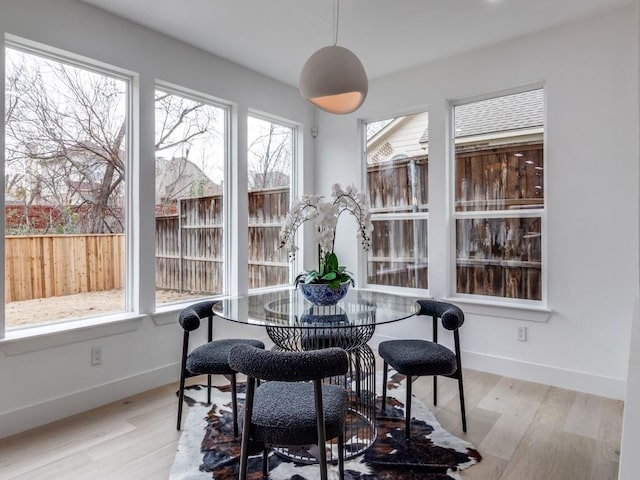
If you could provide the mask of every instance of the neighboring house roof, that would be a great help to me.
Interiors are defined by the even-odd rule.
[[[200,196],[211,196],[222,192],[222,187],[213,181],[197,166],[186,158],[178,158],[166,159],[158,157],[156,160],[156,177],[157,181],[156,190],[156,205],[169,197],[173,199],[188,197],[195,195]]]
[[[455,123],[456,137],[465,137],[498,132],[518,130],[527,128],[540,127],[544,125],[544,92],[541,88],[540,89],[509,95],[494,98],[462,105],[456,107]],[[428,127],[420,138],[419,143],[427,143],[429,138]]]
[[[279,171],[258,172],[254,170],[250,170],[248,173],[249,177],[249,190],[268,189],[281,187],[290,185],[290,179],[289,175]]]
[[[384,130],[389,130],[388,126],[398,119],[397,118],[389,119],[367,123],[366,130],[367,138],[367,142],[370,142],[374,140],[376,136],[380,135],[380,136],[384,135]]]

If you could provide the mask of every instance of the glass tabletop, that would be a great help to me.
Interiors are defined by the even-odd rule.
[[[335,306],[316,306],[307,301],[298,290],[291,288],[281,290],[258,293],[222,299],[214,305],[213,310],[216,315],[227,320],[245,324],[284,328],[316,328],[320,325],[329,325],[333,328],[350,328],[356,326],[373,326],[398,321],[415,315],[419,310],[416,298],[370,291],[351,289],[343,299]]]

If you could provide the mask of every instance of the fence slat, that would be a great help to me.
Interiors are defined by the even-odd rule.
[[[124,244],[124,234],[107,234],[105,235],[53,235],[7,236],[5,242],[5,302],[43,298],[95,291],[123,288]]]

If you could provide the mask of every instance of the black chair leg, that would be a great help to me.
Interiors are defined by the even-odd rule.
[[[412,389],[412,377],[408,375],[407,377],[406,398],[406,402],[405,409],[406,413],[405,428],[405,437],[407,441],[410,440],[411,420],[411,411]]]
[[[466,413],[465,409],[464,392],[462,376],[462,372],[460,370],[458,373],[459,399],[460,399],[461,414],[462,420],[462,426],[463,432],[467,433]]]
[[[253,403],[255,388],[255,379],[249,377],[247,380],[247,388],[245,401],[244,418],[241,446],[240,463],[239,480],[246,480],[247,476],[249,446],[250,438],[250,429],[253,407]]]
[[[344,435],[341,434],[338,438],[338,460],[339,476],[339,480],[344,480]]]
[[[433,402],[434,406],[437,406],[437,383],[438,385],[437,379],[438,377],[434,375],[433,378]]]
[[[179,390],[178,401],[177,429],[177,430],[181,430],[181,421],[183,404],[184,396],[184,391],[186,375],[186,367],[187,355],[189,339],[189,332],[185,331],[183,337],[183,347],[181,365],[181,370]]]
[[[326,434],[324,418],[324,409],[322,399],[322,383],[320,379],[316,379],[313,381],[314,387],[314,395],[317,419],[318,458],[320,469],[320,480],[327,480],[327,463],[326,440]]]
[[[178,404],[177,425],[177,430],[181,430],[181,421],[184,396],[185,378],[184,369],[181,374],[180,380],[178,400]]]
[[[239,433],[238,424],[237,397],[237,388],[236,375],[232,374],[230,378],[231,384],[232,406],[233,426],[234,436],[238,437]]]
[[[454,332],[454,342],[456,357],[456,376],[458,380],[459,391],[459,395],[461,410],[463,432],[467,432],[466,415],[464,397],[463,381],[463,377],[461,361],[461,350],[460,345],[459,332],[457,328]]]
[[[263,450],[263,453],[262,457],[263,463],[262,467],[263,471],[263,477],[267,477],[269,474],[269,466],[268,462],[269,448],[265,446]]]
[[[387,389],[388,369],[388,365],[386,361],[384,361],[383,364],[383,368],[382,391],[382,395],[381,412],[385,412],[386,408],[386,397]]]
[[[207,376],[207,385],[208,389],[207,396],[207,405],[211,405],[211,398],[212,380],[212,376],[213,375],[209,374]]]

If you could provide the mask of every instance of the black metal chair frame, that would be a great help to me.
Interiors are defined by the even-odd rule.
[[[187,368],[187,359],[189,352],[189,337],[191,332],[199,328],[200,322],[203,318],[207,318],[207,342],[212,342],[213,338],[213,318],[214,316],[212,308],[216,301],[203,301],[186,308],[179,314],[179,322],[184,330],[179,391],[177,422],[177,429],[181,430],[181,424],[184,396],[185,382],[187,378],[203,375],[199,373],[195,374],[191,373]],[[230,374],[221,374],[230,381],[231,385],[233,423],[234,435],[237,437],[239,433],[238,423],[237,400],[237,381],[235,372]],[[211,404],[212,373],[207,374],[207,404]]]
[[[322,379],[344,374],[348,369],[348,358],[346,353],[343,349],[335,347],[313,351],[312,354],[328,355],[335,354],[336,349],[344,354],[343,371],[339,372],[334,372],[321,378],[316,375],[313,368],[307,370],[302,364],[296,378],[284,378],[281,374],[275,373],[282,369],[277,367],[277,362],[272,362],[269,368],[273,373],[260,372],[259,379],[257,374],[234,365],[234,353],[245,347],[234,347],[230,356],[230,364],[240,372],[247,375],[247,387],[245,399],[240,462],[239,480],[246,480],[247,476],[249,447],[251,440],[251,420],[253,415],[254,397],[256,389],[256,383],[262,380],[288,382],[310,381],[313,383],[315,407],[317,417],[318,459],[320,470],[320,480],[327,480],[327,456],[325,447],[327,440],[326,436],[322,390]],[[338,456],[339,478],[344,480],[344,435],[342,431],[338,437]],[[268,455],[271,448],[276,447],[291,446],[287,445],[266,444],[263,449],[263,476],[268,477]],[[296,355],[303,356],[307,355],[311,352],[300,352],[278,351],[266,351],[266,353],[291,357]]]
[[[420,310],[417,315],[427,315],[432,316],[432,342],[438,344],[438,319],[447,315],[455,317],[457,320],[450,323],[445,323],[444,318],[442,321],[443,327],[453,332],[455,354],[456,360],[456,370],[452,375],[444,375],[449,378],[457,379],[461,411],[462,425],[463,432],[467,432],[466,414],[465,407],[460,343],[459,334],[459,328],[464,321],[464,314],[458,307],[452,304],[430,300],[422,301],[417,301],[420,305]],[[411,405],[413,377],[408,376],[406,384],[405,421],[405,439],[410,440]],[[387,386],[388,374],[388,363],[383,358],[382,403],[382,412],[386,407]],[[434,406],[437,406],[437,383],[438,375],[433,375],[433,400]],[[439,314],[434,310],[434,306],[440,310]]]

